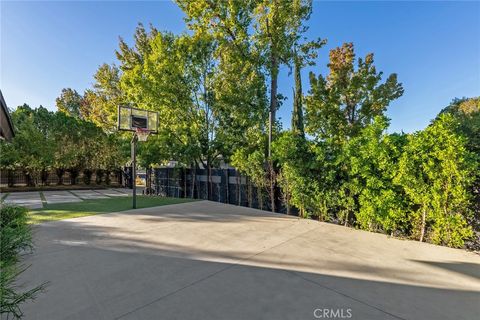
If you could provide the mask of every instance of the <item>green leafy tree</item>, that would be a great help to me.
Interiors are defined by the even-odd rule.
[[[317,57],[317,51],[328,42],[324,39],[319,39],[314,41],[310,41],[305,43],[295,43],[294,46],[293,62],[294,68],[294,85],[295,83],[293,98],[292,126],[292,130],[303,137],[305,135],[304,126],[303,96],[301,73],[301,69],[307,66],[311,66],[315,65],[315,60]]]
[[[298,208],[300,216],[307,217],[316,214],[322,216],[318,212],[314,212],[312,205],[312,200],[318,190],[317,181],[317,177],[313,174],[311,167],[313,164],[314,157],[309,149],[309,143],[295,131],[284,131],[273,144],[273,154],[276,161],[281,164],[280,175],[279,173],[278,181],[283,193],[288,215],[291,211],[291,206]]]
[[[447,113],[453,115],[458,120],[459,124],[456,130],[467,138],[467,148],[471,151],[480,154],[480,97],[476,97],[474,98],[470,98],[454,99],[449,106],[443,109],[439,114],[443,114]]]
[[[294,56],[294,46],[301,34],[308,29],[302,24],[310,17],[312,9],[312,1],[302,1],[278,0],[274,1],[267,0],[263,1],[258,1],[253,12],[255,18],[253,23],[254,29],[253,39],[262,52],[262,56],[266,57],[265,63],[270,79],[270,111],[274,120],[276,119],[275,115],[278,108],[278,77],[279,69],[282,64],[290,64]]]
[[[31,109],[28,105],[24,104],[23,106],[19,106],[12,114],[12,120],[16,129],[17,133],[11,144],[11,148],[5,147],[10,151],[7,157],[3,161],[3,166],[9,169],[18,169],[23,171],[26,177],[28,186],[34,186],[36,183],[36,174],[40,172],[43,173],[42,178],[45,182],[48,177],[44,173],[51,169],[53,163],[51,155],[54,151],[57,145],[51,133],[51,129],[53,125],[53,113],[42,107],[35,109]]]
[[[36,184],[38,173],[43,184],[47,184],[50,171],[55,169],[61,185],[64,172],[69,171],[74,179],[82,170],[86,170],[86,177],[91,176],[95,169],[110,170],[114,167],[118,168],[121,157],[120,147],[104,131],[93,123],[77,117],[72,117],[63,112],[51,112],[42,107],[32,109],[27,104],[19,107],[11,114],[17,133],[11,144],[2,143],[2,158],[0,163],[2,167],[8,170],[22,170],[26,176],[28,185],[32,186]],[[7,152],[4,158],[3,151]]]
[[[250,128],[245,131],[244,140],[246,144],[242,147],[237,149],[231,157],[231,164],[241,173],[249,177],[249,178],[256,188],[257,199],[260,209],[264,209],[265,205],[265,195],[267,195],[269,191],[269,180],[266,168],[266,160],[265,155],[266,141],[265,132],[260,128]],[[249,194],[249,203],[251,204],[253,201],[250,191]]]
[[[84,94],[84,102],[81,107],[81,113],[84,119],[92,122],[107,132],[114,132],[116,127],[117,121],[118,106],[127,103],[123,92],[120,87],[121,70],[116,66],[112,65],[104,64],[99,67],[94,76],[95,82],[92,89],[86,90]]]
[[[475,154],[480,155],[480,97],[470,98],[454,99],[449,106],[442,110],[440,114],[451,114],[460,123],[456,128],[458,134],[463,135],[466,139],[466,148]],[[480,246],[480,170],[477,170],[475,181],[472,185],[470,191],[473,196],[473,200],[470,207],[474,214],[471,217],[468,222],[476,232],[476,237],[467,245],[473,249],[478,249]]]
[[[61,94],[56,100],[56,104],[58,111],[63,112],[70,116],[75,117],[81,117],[82,105],[84,102],[84,98],[77,91],[70,88],[63,88]]]
[[[391,135],[384,133],[388,126],[388,120],[384,117],[377,116],[372,124],[363,129],[358,136],[349,140],[346,145],[343,155],[344,161],[348,163],[350,180],[356,185],[350,189],[358,191],[358,211],[356,215],[357,222],[361,228],[373,231],[382,231],[393,234],[396,232],[402,235],[408,229],[407,208],[401,188],[393,183],[393,179],[397,172],[397,165],[405,139],[403,135]]]
[[[349,43],[330,51],[329,75],[325,77],[321,74],[317,77],[310,72],[310,84],[311,88],[306,98],[306,105],[305,130],[321,147],[315,149],[318,153],[317,158],[326,159],[326,177],[329,177],[328,184],[331,189],[328,197],[330,205],[336,211],[337,218],[346,225],[350,222],[355,223],[355,214],[359,209],[359,198],[362,186],[357,176],[350,175],[351,163],[345,155],[345,147],[347,142],[361,133],[362,129],[371,124],[376,116],[382,116],[390,102],[403,94],[403,89],[395,74],[390,75],[385,82],[381,82],[383,73],[377,71],[374,65],[373,54],[369,54],[363,59],[358,59],[357,68],[355,68],[355,56],[353,44]]]
[[[458,124],[451,115],[442,115],[424,130],[408,136],[408,141],[399,162],[399,171],[394,181],[403,187],[413,205],[412,223],[414,227],[414,232],[413,236],[421,241],[427,239],[435,243],[455,247],[460,247],[464,245],[464,241],[472,236],[472,229],[467,224],[467,217],[471,214],[468,210],[469,199],[468,188],[478,168],[478,164],[473,154],[467,151],[465,145],[465,139],[455,132]]]
[[[310,17],[312,6],[312,1],[292,1],[288,0],[239,2],[235,1],[221,2],[206,0],[197,1],[185,0],[176,1],[186,14],[186,20],[190,28],[197,34],[209,34],[218,41],[220,55],[227,50],[242,56],[243,61],[253,62],[261,67],[269,77],[264,79],[269,82],[270,94],[269,111],[271,115],[271,120],[269,124],[269,141],[271,141],[275,127],[276,114],[281,98],[278,92],[278,77],[280,66],[290,64],[293,57],[293,47],[306,28],[303,23]],[[275,169],[270,158],[267,169],[270,179],[271,210],[275,212]],[[250,52],[258,52],[252,56]],[[267,152],[270,152],[270,144]]]
[[[373,54],[369,54],[363,59],[359,57],[356,70],[354,47],[352,43],[347,43],[342,46],[330,51],[329,75],[325,78],[321,73],[317,78],[312,72],[310,76],[310,93],[306,100],[306,132],[318,139],[332,139],[336,142],[342,142],[348,137],[354,137],[367,125],[371,123],[375,116],[383,115],[389,103],[403,94],[402,84],[398,83],[396,74],[389,75],[385,82],[381,83],[383,73],[376,70],[374,63]]]
[[[136,48],[127,47],[122,41],[118,54],[123,72],[121,80],[122,87],[130,101],[141,107],[146,109],[159,111],[162,119],[159,130],[160,139],[165,140],[164,136],[172,138],[170,155],[177,155],[181,149],[185,155],[181,158],[188,164],[202,164],[210,173],[212,166],[226,150],[221,135],[219,121],[220,112],[217,107],[213,86],[213,82],[216,66],[213,54],[216,44],[208,37],[175,36],[172,34],[159,32],[153,29],[148,34],[140,24],[136,32]]]

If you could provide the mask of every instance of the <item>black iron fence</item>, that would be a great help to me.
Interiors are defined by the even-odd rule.
[[[122,184],[122,171],[106,172],[107,171],[100,172],[96,170],[87,171],[71,172],[66,170],[60,175],[56,170],[46,171],[30,172],[22,170],[10,170],[2,169],[0,172],[0,187],[42,186],[67,185],[102,185],[100,184],[117,186]]]
[[[255,208],[265,210],[271,210],[271,203],[270,196],[265,188],[258,188],[251,182],[249,178],[240,174],[236,169],[211,169],[211,174],[208,176],[208,170],[204,169],[176,168],[156,168],[154,171],[153,186],[155,194],[163,196],[202,199],[237,205]],[[283,204],[280,198],[276,196],[275,206],[277,212],[285,213],[286,209]],[[280,191],[276,190],[276,195],[280,195]]]

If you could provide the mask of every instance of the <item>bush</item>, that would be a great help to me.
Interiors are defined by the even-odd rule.
[[[453,214],[455,215],[444,216],[438,217],[435,222],[432,229],[431,240],[434,244],[444,245],[447,246],[460,248],[464,246],[465,240],[471,239],[474,235],[472,228],[467,223],[464,217],[460,214]]]
[[[0,314],[4,314],[8,317],[21,318],[23,314],[20,309],[20,305],[28,300],[33,300],[36,296],[38,292],[43,291],[46,285],[45,283],[30,290],[25,292],[17,292],[18,288],[15,283],[17,277],[28,268],[18,264],[22,253],[32,251],[33,247],[31,230],[28,224],[28,209],[21,207],[1,204],[0,215],[0,267],[1,271],[0,276]]]
[[[18,252],[32,249],[32,239],[29,225],[27,223],[27,218],[28,210],[22,207],[7,205],[2,205],[0,216],[0,225],[1,229],[0,234],[0,245],[1,261],[7,263],[16,262],[17,258]]]

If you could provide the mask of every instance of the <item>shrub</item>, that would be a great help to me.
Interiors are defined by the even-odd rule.
[[[46,283],[24,292],[18,292],[18,287],[15,283],[18,276],[25,271],[27,267],[20,265],[19,260],[22,253],[32,251],[33,247],[31,232],[27,219],[28,210],[22,207],[9,205],[0,204],[0,270],[0,314],[5,315],[9,318],[11,316],[18,319],[22,317],[23,313],[21,312],[20,305],[26,301],[35,299],[37,293],[44,290]]]

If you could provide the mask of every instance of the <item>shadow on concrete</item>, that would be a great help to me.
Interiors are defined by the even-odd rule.
[[[430,261],[416,260],[412,260],[412,261],[427,265],[432,266],[454,272],[471,277],[476,279],[480,279],[480,264],[471,263],[465,262],[444,262]],[[480,300],[479,303],[480,305]]]
[[[148,239],[138,237],[149,230],[133,230],[126,227],[98,226],[72,220],[49,223],[36,227],[37,253],[26,260],[33,265],[22,278],[29,283],[51,281],[47,293],[41,295],[38,300],[25,306],[26,319],[211,319],[314,319],[314,310],[319,308],[351,310],[352,319],[476,319],[480,311],[480,292],[400,283],[396,280],[415,282],[414,274],[400,265],[395,268],[382,268],[350,261],[326,263],[313,259],[307,263],[285,259],[281,254],[262,255],[258,250],[228,250],[228,242],[224,248],[208,248],[198,239],[199,243],[186,244],[166,243],[156,240],[154,231]],[[162,221],[171,221],[200,223],[207,218],[201,209],[187,217],[168,211],[151,217],[160,233]],[[240,222],[256,217],[273,219],[276,215],[261,212],[248,215],[211,216],[209,221]],[[459,272],[455,264],[415,261]],[[355,272],[357,277],[345,277],[329,274],[339,270]],[[392,281],[379,281],[368,279],[371,274],[389,276]],[[460,273],[477,275],[473,263],[467,270],[461,269]],[[107,219],[119,218],[127,212],[102,216]],[[203,230],[203,237],[209,237],[208,230]],[[316,271],[312,272],[301,271],[307,267]],[[165,224],[169,229],[175,228],[175,224]],[[175,231],[169,230],[175,241]],[[136,214],[147,215],[139,210]]]

